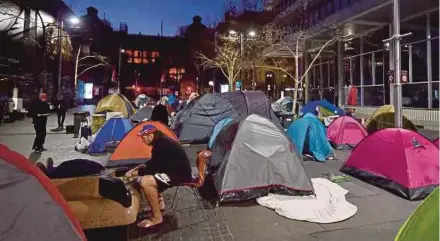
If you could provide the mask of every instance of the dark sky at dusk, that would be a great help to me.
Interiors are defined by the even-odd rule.
[[[139,33],[153,35],[160,33],[161,20],[163,20],[164,26],[164,35],[175,35],[179,26],[187,25],[192,22],[192,17],[196,15],[201,15],[204,25],[212,25],[214,21],[219,22],[226,8],[225,0],[64,0],[78,15],[82,15],[86,13],[86,7],[93,6],[98,9],[100,18],[103,18],[105,12],[105,17],[111,22],[114,29],[119,29],[119,23],[124,22],[128,24],[128,31],[131,33]]]

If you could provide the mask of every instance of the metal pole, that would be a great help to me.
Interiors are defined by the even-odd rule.
[[[121,77],[120,79],[121,75],[121,71],[122,55],[121,57],[122,53],[122,49],[120,44],[119,46],[118,63],[118,73],[117,92],[120,93],[120,85]]]
[[[373,51],[372,56],[371,65],[372,81],[372,85],[375,85],[376,83],[376,61],[375,54]]]
[[[345,102],[344,81],[344,71],[343,52],[343,43],[342,41],[338,41],[337,46],[337,81],[338,101],[338,106],[341,107],[343,106]]]
[[[428,108],[432,108],[433,97],[432,92],[432,65],[432,53],[431,34],[431,20],[429,12],[426,16],[426,32],[427,40],[426,45],[427,43],[427,68],[428,86],[427,90],[428,98]]]
[[[397,128],[402,128],[402,97],[401,74],[401,68],[400,33],[400,19],[399,4],[399,0],[393,0],[393,23],[394,37],[395,35],[394,41],[395,71],[395,99],[395,124]]]
[[[62,36],[62,30],[64,27],[64,22],[61,18],[60,23],[60,25],[58,31],[58,55],[59,59],[58,74],[58,80],[57,93],[58,95],[61,91],[62,73]]]
[[[409,83],[412,83],[413,81],[413,58],[412,49],[412,45],[409,45],[408,48],[408,53],[409,59],[408,61],[409,65],[408,65],[409,67],[408,74]]]
[[[363,57],[364,49],[364,42],[362,36],[360,39],[360,63],[359,67],[360,75],[360,106],[364,106],[365,101],[364,94],[365,89],[364,88],[364,55]]]

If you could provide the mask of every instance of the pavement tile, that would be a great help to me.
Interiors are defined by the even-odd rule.
[[[379,194],[367,188],[361,186],[357,183],[352,181],[350,182],[340,183],[339,185],[345,189],[346,189],[350,192],[346,195],[346,198],[368,196],[375,195]]]
[[[278,215],[272,210],[255,204],[255,206],[245,207],[220,207],[224,214],[227,222],[233,234],[244,232],[255,233],[256,237],[262,236],[269,238],[275,233],[279,236],[293,236],[297,234],[303,234],[312,233],[325,230],[322,227],[314,223],[303,222],[287,219]],[[270,230],[270,232],[265,232],[262,230]]]
[[[395,222],[391,222],[360,227],[356,227],[322,232],[316,233],[311,235],[318,241],[381,241],[392,241],[397,233],[398,229],[400,228],[404,221],[399,221]]]
[[[347,198],[347,201],[358,207],[358,212],[351,218],[345,221],[331,224],[320,224],[326,231],[353,227],[357,227],[390,222],[406,220],[409,215],[413,212],[420,203],[419,201],[409,201],[387,193],[371,196],[357,197],[351,198]]]

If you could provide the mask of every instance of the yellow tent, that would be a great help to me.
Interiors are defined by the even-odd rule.
[[[394,119],[395,113],[394,106],[390,105],[385,105],[383,106],[378,108],[371,116],[367,121],[365,125],[366,129],[367,129],[368,133],[373,133],[379,130],[387,128],[391,128],[395,127],[395,123]],[[403,120],[403,126],[401,126],[405,129],[417,131],[417,129],[415,125],[409,120],[404,116],[402,116]]]
[[[414,213],[410,216],[402,226],[399,231],[394,240],[397,241],[439,241],[439,188],[436,188],[418,207]]]
[[[128,99],[124,96],[120,94],[112,94],[103,98],[98,104],[95,111],[96,113],[115,112],[121,112],[125,117],[130,118],[133,114],[134,113],[134,109],[132,105]]]

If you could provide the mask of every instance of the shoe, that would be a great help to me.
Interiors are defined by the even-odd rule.
[[[46,167],[43,163],[39,162],[38,162],[34,164],[36,165],[36,167],[40,169],[42,172],[46,174],[46,170],[47,171]]]
[[[46,151],[48,150],[43,147],[39,147],[41,148],[37,148],[36,147],[35,152],[41,152]]]
[[[54,164],[54,162],[52,158],[50,156],[48,159],[47,157],[46,164],[47,168],[49,169],[53,168]]]

